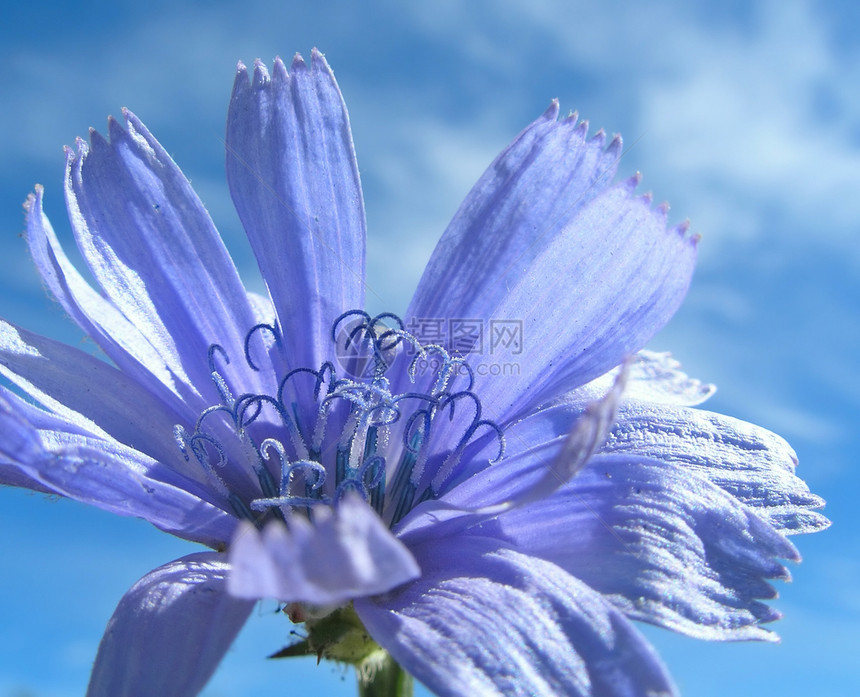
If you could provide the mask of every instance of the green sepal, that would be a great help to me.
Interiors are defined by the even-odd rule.
[[[356,669],[360,697],[413,697],[414,679],[396,663],[386,651],[369,636],[351,603],[320,618],[307,618],[304,622],[307,633],[306,637],[272,654],[269,658],[288,658],[315,655],[318,662],[325,659],[353,665]]]
[[[358,670],[358,679],[359,697],[412,697],[414,689],[414,679],[386,652],[384,657],[381,661],[377,660],[367,673]]]

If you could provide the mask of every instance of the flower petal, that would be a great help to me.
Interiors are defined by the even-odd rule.
[[[625,389],[625,400],[634,399],[644,402],[681,406],[696,406],[710,398],[716,391],[716,387],[691,377],[682,371],[680,363],[667,352],[662,353],[644,350],[636,354],[629,366],[629,374]],[[580,389],[587,393],[597,390],[602,392],[608,389],[615,377],[617,370],[612,370]]]
[[[59,418],[41,411],[4,390],[0,394],[0,431],[5,435],[0,441],[0,484],[21,486],[74,499],[118,514],[144,518],[161,529],[181,537],[215,547],[222,547],[232,536],[236,523],[235,518],[224,511],[228,508],[227,502],[215,502],[206,488],[144,455],[117,442],[76,433],[74,424],[65,425]],[[37,428],[40,422],[53,428]],[[35,425],[28,416],[35,416]]]
[[[456,317],[489,317],[501,301],[508,286],[525,273],[534,259],[553,241],[584,206],[611,183],[621,154],[621,139],[617,136],[606,150],[603,131],[587,139],[587,123],[577,123],[576,113],[558,121],[559,105],[554,100],[545,113],[529,126],[496,158],[470,192],[446,230],[429,261],[408,311],[408,317],[427,318],[447,318],[454,312]]]
[[[632,401],[681,406],[694,406],[708,399],[716,391],[715,387],[690,377],[680,370],[680,364],[667,353],[640,351],[629,361],[582,386],[535,410],[505,428],[506,456],[513,455],[542,443],[546,443],[569,433],[576,421],[590,405],[603,399],[617,381],[622,368],[628,370],[619,408]]]
[[[13,403],[7,398],[15,396],[0,386],[0,433],[4,434],[0,442],[0,485],[25,488],[46,493],[53,493],[51,489],[41,484],[29,474],[24,464],[39,456],[41,449],[40,439],[35,429],[27,421],[18,414]]]
[[[161,356],[136,326],[131,322],[109,301],[92,288],[67,258],[43,210],[42,204],[43,188],[37,185],[35,193],[29,197],[26,204],[27,240],[32,258],[47,288],[83,331],[93,338],[111,360],[122,370],[155,391],[162,385],[177,396],[181,393],[169,366],[174,356]]]
[[[299,601],[320,605],[339,604],[357,597],[384,592],[417,577],[420,571],[409,551],[390,533],[376,513],[357,496],[348,496],[342,500],[334,513],[323,507],[316,509],[314,523],[308,523],[301,515],[289,518],[289,529],[277,522],[270,523],[260,534],[249,522],[238,529],[230,549],[230,561],[233,567],[229,583],[229,591],[238,597],[251,598],[273,597],[285,602]]]
[[[329,338],[333,321],[343,312],[364,307],[365,219],[361,189],[347,112],[333,75],[322,55],[314,49],[309,66],[297,55],[289,75],[280,59],[276,59],[271,78],[258,60],[250,83],[244,65],[239,66],[230,105],[227,129],[227,171],[231,194],[254,251],[283,328],[290,368],[317,368],[332,355]]]
[[[93,505],[116,514],[143,518],[157,527],[176,536],[222,549],[233,535],[237,522],[234,516],[209,500],[212,494],[197,483],[179,475],[142,454],[124,446],[103,441],[71,442],[53,452],[45,452],[41,460],[31,463],[26,470],[31,476],[54,493]]]
[[[603,374],[640,349],[673,315],[687,291],[696,258],[695,238],[686,236],[686,226],[666,229],[664,209],[651,209],[649,197],[633,197],[634,180],[608,189],[588,203],[540,255],[512,287],[495,312],[495,318],[522,321],[522,345],[497,346],[492,359],[496,364],[518,368],[478,378],[476,388],[494,419],[505,423]]]
[[[707,479],[755,510],[759,515],[785,534],[810,533],[826,528],[829,524],[826,518],[813,510],[824,505],[823,500],[810,492],[806,483],[794,474],[797,461],[794,451],[782,438],[760,427],[729,417],[701,410],[668,407],[629,400],[622,405],[617,423],[603,448],[603,452],[626,453],[674,464]]]
[[[188,422],[126,375],[101,360],[61,343],[42,337],[0,320],[0,372],[32,397],[90,434],[103,437],[108,436],[181,470],[185,464],[171,437],[175,424]]]
[[[483,524],[476,534],[496,534],[522,551],[553,561],[608,598],[630,618],[654,623],[696,637],[711,639],[774,639],[774,635],[758,625],[779,618],[779,614],[760,601],[777,595],[765,578],[788,578],[788,572],[777,558],[800,559],[794,545],[749,509],[716,486],[679,466],[626,455],[598,455],[570,484],[543,501],[502,514],[497,520]]]
[[[203,205],[168,154],[134,115],[123,109],[127,129],[109,118],[109,141],[92,130],[90,148],[80,140],[78,153],[68,152],[66,192],[70,217],[78,245],[107,298],[146,338],[174,375],[192,389],[209,390],[210,397],[217,397],[207,360],[209,347],[213,342],[239,353],[255,319],[236,269]],[[231,366],[218,366],[229,382],[232,377],[251,378],[238,360]],[[239,392],[257,387],[240,384]]]
[[[514,440],[519,447],[513,453],[494,465],[487,459],[486,448],[479,452],[485,457],[470,453],[456,473],[441,487],[433,487],[439,496],[415,507],[397,528],[398,536],[411,536],[420,529],[437,524],[440,515],[449,521],[462,517],[460,524],[472,524],[467,520],[472,513],[484,518],[491,510],[525,505],[534,500],[546,497],[572,479],[604,442],[611,426],[627,373],[626,369],[619,374],[607,393],[578,410],[570,404],[559,405],[559,415],[548,416],[552,410],[544,410],[542,419],[526,419],[511,427],[504,441]],[[560,425],[567,429],[558,437],[555,431]]]
[[[152,571],[133,586],[120,602],[105,631],[92,672],[87,697],[192,697],[204,687],[250,614],[254,603],[231,596],[224,591],[229,567],[221,554],[207,552],[189,555]]]
[[[355,601],[356,611],[373,638],[392,654],[393,658],[437,695],[444,697],[489,696],[554,697],[558,695],[616,697],[672,695],[677,692],[655,653],[632,625],[597,593],[553,564],[500,547],[498,543],[478,538],[454,538],[429,542],[414,551],[423,571],[420,579],[389,594]]]

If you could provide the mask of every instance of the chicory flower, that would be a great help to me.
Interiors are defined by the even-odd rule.
[[[685,376],[669,356],[640,350],[677,310],[691,279],[698,240],[684,226],[666,227],[667,208],[635,194],[638,178],[612,184],[622,140],[588,132],[574,115],[559,120],[555,102],[496,159],[469,194],[436,248],[404,319],[364,314],[365,215],[347,113],[333,76],[320,52],[309,61],[238,70],[227,123],[227,172],[231,193],[269,291],[266,298],[247,292],[204,207],[167,153],[132,113],[67,152],[65,194],[74,236],[98,288],[93,288],[69,261],[42,210],[42,187],[26,203],[27,240],[38,270],[53,296],[105,354],[109,362],[0,321],[0,370],[28,399],[1,388],[0,482],[73,498],[117,513],[142,517],[165,531],[210,547],[147,573],[123,598],[107,627],[93,671],[88,695],[188,697],[201,691],[259,598],[276,597],[308,631],[307,639],[282,653],[315,653],[372,672],[386,654],[439,695],[674,695],[669,673],[630,620],[645,621],[706,639],[772,639],[764,625],[778,616],[764,601],[776,595],[767,580],[789,576],[780,559],[799,559],[785,535],[822,529],[821,503],[794,474],[795,457],[784,440],[756,426],[694,408],[713,390]],[[453,327],[454,319],[472,321],[471,333],[427,339],[427,327]]]

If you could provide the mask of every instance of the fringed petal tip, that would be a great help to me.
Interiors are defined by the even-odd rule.
[[[715,384],[703,382],[686,374],[682,369],[681,363],[669,352],[656,352],[644,350],[637,353],[631,367],[631,378],[624,397],[659,403],[672,404],[683,406],[696,406],[706,401],[717,392]]]
[[[554,97],[546,109],[541,116],[540,119],[548,121],[557,121],[560,108],[560,103],[558,99]]]
[[[375,512],[357,497],[350,496],[343,499],[334,513],[325,508],[317,509],[313,524],[298,516],[289,517],[288,527],[277,521],[270,523],[260,532],[247,521],[238,528],[231,544],[229,557],[233,570],[228,581],[228,590],[232,595],[250,599],[272,597],[285,602],[305,602],[321,605],[337,605],[355,598],[383,593],[418,577],[420,570],[409,550],[388,530]]]
[[[648,192],[634,197],[634,193],[642,181],[642,173],[637,171],[634,175],[619,183],[618,188],[626,192],[628,196],[639,202],[648,209],[654,218],[666,228],[670,206],[666,200],[653,208],[653,192]],[[689,219],[684,220],[668,229],[669,234],[677,236],[686,241],[695,249],[702,236],[697,233],[689,233],[691,223]],[[620,151],[621,143],[621,136],[616,135],[618,143],[615,147],[615,138],[607,150],[617,147]]]
[[[83,138],[79,136],[75,138],[74,147],[68,145],[64,146],[65,162],[67,171],[75,164],[83,160],[89,152],[90,148],[89,143]],[[88,131],[90,135],[96,133],[95,129],[91,127]]]
[[[132,132],[137,132],[152,140],[152,136],[142,123],[131,110],[124,106],[120,110],[122,122],[113,115],[107,115],[107,138],[98,130],[92,126],[87,129],[89,141],[79,136],[75,138],[75,147],[64,146],[64,152],[66,156],[66,165],[67,169],[73,165],[82,163],[91,151],[102,150],[107,150],[118,141],[130,135],[127,128],[131,127]]]
[[[317,48],[312,48],[310,65],[299,52],[295,53],[288,70],[285,62],[280,56],[276,56],[272,64],[271,73],[262,58],[255,58],[253,65],[253,85],[258,88],[263,88],[269,85],[272,81],[287,80],[292,73],[309,71],[314,72],[324,72],[333,78],[333,73],[324,56]],[[248,68],[241,59],[237,64],[233,92],[242,91],[249,86]]]
[[[28,194],[27,199],[22,203],[25,217],[29,217],[34,211],[38,214],[41,213],[42,200],[44,192],[44,188],[42,184],[35,184],[33,193]]]
[[[580,138],[596,148],[601,149],[608,155],[617,157],[620,153],[623,145],[623,140],[621,134],[615,133],[608,146],[606,146],[607,134],[603,128],[599,129],[588,139],[589,120],[585,119],[579,121],[579,114],[578,110],[572,110],[563,118],[559,120],[560,104],[558,99],[554,98],[538,120],[552,121],[572,125]]]
[[[258,89],[266,87],[270,82],[270,76],[267,68],[261,59],[257,58],[254,62],[254,68],[252,82],[254,87]]]
[[[630,193],[636,190],[640,184],[642,180],[643,176],[641,172],[637,171],[631,176],[624,180],[619,184],[620,188],[625,189]]]
[[[290,72],[303,71],[307,69],[307,65],[303,56],[298,52],[296,52],[293,57],[290,67]],[[276,58],[276,63],[278,62]]]

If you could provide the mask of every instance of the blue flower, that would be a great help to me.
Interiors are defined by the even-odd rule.
[[[323,56],[314,50],[310,63],[256,65],[252,78],[240,64],[230,104],[227,129],[227,172],[231,193],[267,286],[267,299],[247,292],[209,216],[174,162],[132,113],[67,152],[66,199],[75,238],[98,288],[94,289],[67,259],[42,209],[42,187],[27,201],[27,242],[46,287],[111,362],[0,321],[0,370],[29,400],[3,387],[0,397],[0,482],[84,501],[120,514],[142,517],[167,532],[211,547],[147,573],[121,600],[100,644],[88,695],[185,697],[201,691],[259,597],[276,597],[310,633],[302,649],[363,666],[382,650],[439,695],[674,695],[668,672],[631,622],[637,619],[705,639],[772,639],[764,624],[779,616],[764,602],[776,595],[767,579],[789,577],[780,559],[799,559],[787,535],[826,527],[818,498],[794,475],[795,455],[782,439],[756,426],[694,408],[713,390],[685,376],[668,355],[639,351],[678,309],[695,264],[696,242],[684,226],[666,228],[666,208],[634,193],[639,178],[612,184],[622,145],[570,117],[559,120],[555,102],[493,162],[456,213],[428,265],[404,319],[364,314],[365,214],[350,130],[341,95]],[[464,344],[425,338],[427,325],[452,332],[455,318],[473,322]],[[362,641],[323,640],[314,631],[335,616]]]

